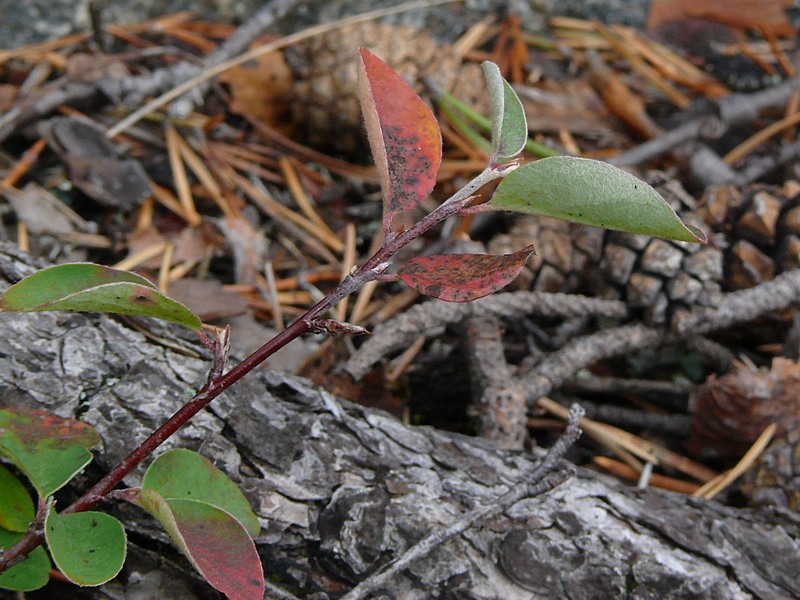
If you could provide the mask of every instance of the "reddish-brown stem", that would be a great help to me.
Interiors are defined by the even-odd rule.
[[[289,326],[225,374],[208,381],[192,399],[181,408],[96,484],[71,505],[64,509],[63,514],[87,511],[100,503],[121,482],[123,478],[190,419],[219,395],[269,357],[290,342],[312,330],[312,322],[342,299],[370,281],[378,278],[388,266],[392,256],[409,243],[443,220],[459,212],[478,189],[490,181],[500,178],[512,170],[510,166],[488,168],[453,196],[406,231],[398,234],[388,233],[382,247],[354,273],[348,276],[327,296],[313,306]],[[43,534],[41,530],[32,527],[16,544],[0,555],[0,573],[15,564],[43,542]]]

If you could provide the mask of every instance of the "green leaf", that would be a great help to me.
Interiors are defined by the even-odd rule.
[[[219,469],[203,456],[186,449],[176,449],[161,454],[150,466],[145,474],[141,488],[157,491],[164,499],[188,499],[201,501],[224,510],[240,521],[251,537],[256,537],[260,531],[260,525],[247,500],[238,487]]]
[[[459,100],[451,94],[442,90],[435,88],[435,100],[438,106],[450,116],[454,114],[463,115],[464,119],[474,124],[482,131],[491,132],[492,126],[491,120],[477,112],[469,105]],[[564,154],[560,151],[532,140],[528,138],[524,149],[535,156],[542,158],[561,155]]]
[[[148,280],[133,273],[91,263],[73,263],[50,267],[37,272],[23,279],[7,290],[0,300],[0,310],[14,312],[55,311],[100,312],[148,316],[177,323],[193,330],[199,330],[202,324],[199,318],[186,307],[159,292]]]
[[[547,158],[523,165],[502,180],[489,204],[498,209],[549,216],[599,227],[690,242],[706,243],[705,235],[699,230],[684,224],[669,205],[652,187],[626,172],[603,162],[575,157],[560,156]]]
[[[260,559],[251,537],[238,520],[225,511],[212,505],[194,500],[176,499],[166,500],[153,490],[142,489],[136,502],[156,517],[181,551],[185,554],[208,583],[232,600],[262,600],[264,593],[264,577]]]
[[[442,144],[440,130],[431,110],[402,78],[385,63],[365,49],[360,48],[360,58],[359,95],[369,142],[375,161],[384,196],[383,230],[388,233],[391,229],[392,219],[396,214],[414,209],[429,195],[435,184],[442,156]]]
[[[115,518],[107,514],[93,511],[63,515],[59,515],[51,506],[45,524],[45,535],[50,553],[58,569],[73,583],[83,586],[93,586],[100,585],[114,578],[122,568],[126,555],[126,536],[122,524]]]
[[[483,297],[503,288],[515,279],[534,250],[532,245],[512,254],[503,255],[450,254],[446,255],[431,255],[413,258],[404,263],[397,273],[400,279],[410,287],[426,295],[450,302],[467,302]]]
[[[40,410],[5,409],[0,411],[0,454],[6,457],[24,472],[42,497],[51,495],[85,467],[93,458],[88,449],[98,445],[101,441],[99,435],[90,425],[74,419],[54,416]]]
[[[493,163],[495,157],[511,158],[520,153],[525,147],[528,135],[527,122],[522,104],[517,95],[506,80],[502,76],[499,68],[495,63],[488,61],[483,61],[482,66],[488,90],[489,99],[490,117],[492,125],[492,148],[491,155]]]
[[[49,574],[52,567],[46,551],[40,546],[31,551],[27,558],[0,574],[0,588],[22,592],[36,590],[46,585],[49,581]],[[0,549],[8,549],[25,534],[17,532],[11,532],[0,528]]]
[[[15,532],[20,532],[24,533],[35,516],[35,510],[33,502],[28,492],[16,476],[4,466],[0,464],[0,528]]]

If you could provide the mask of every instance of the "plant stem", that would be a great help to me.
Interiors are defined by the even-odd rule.
[[[391,257],[411,242],[445,219],[459,212],[479,189],[489,182],[503,177],[517,166],[508,164],[487,168],[456,193],[406,231],[387,233],[383,246],[354,273],[345,277],[333,291],[309,309],[303,315],[225,374],[206,382],[196,395],[183,406],[95,485],[60,513],[65,514],[87,511],[105,500],[106,496],[142,461],[210,402],[273,354],[295,339],[311,331],[312,322],[341,300],[368,282],[377,279],[390,264]],[[0,555],[0,573],[19,562],[43,542],[43,532],[32,527],[18,542]]]

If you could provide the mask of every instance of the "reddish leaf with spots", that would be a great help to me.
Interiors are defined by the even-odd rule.
[[[490,294],[501,289],[515,279],[534,250],[532,245],[512,254],[499,256],[495,255],[476,255],[466,254],[434,255],[414,258],[406,262],[398,271],[399,278],[412,288],[426,295],[452,302],[468,302]]]
[[[42,497],[49,496],[60,488],[91,461],[92,455],[89,449],[99,444],[101,440],[96,431],[89,425],[74,419],[54,416],[43,411],[16,408],[0,410],[0,457],[6,458],[22,470]]]
[[[429,195],[434,186],[441,161],[442,149],[441,134],[435,118],[428,107],[402,78],[387,65],[363,47],[360,51],[361,61],[359,94],[369,141],[379,174],[384,196],[383,224],[385,232],[391,231],[392,219],[396,214],[414,209]]]
[[[142,489],[135,501],[158,519],[172,539],[209,584],[233,600],[261,600],[264,596],[264,580],[260,558],[254,544],[247,531],[230,513],[204,502],[178,498],[166,500],[156,490]]]
[[[201,501],[226,511],[239,521],[252,537],[256,537],[260,531],[259,522],[242,492],[225,474],[208,460],[195,452],[185,449],[173,449],[159,456],[148,469],[142,481],[142,489],[150,489],[157,492],[164,498],[168,500],[177,498]]]

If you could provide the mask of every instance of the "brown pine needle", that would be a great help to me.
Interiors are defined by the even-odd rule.
[[[604,423],[597,423],[600,427],[608,430],[616,436],[625,440],[623,446],[630,449],[637,447],[656,458],[655,464],[666,467],[670,467],[698,480],[704,482],[714,479],[718,474],[712,470],[694,461],[647,440],[623,430],[611,426]]]
[[[168,243],[162,256],[161,264],[159,270],[157,283],[159,290],[165,294],[169,293],[168,292],[170,269],[175,248],[174,243]]]
[[[313,271],[308,273],[303,276],[304,281],[314,284],[322,282],[338,282],[340,279],[340,271],[332,268],[324,268],[323,270]],[[276,280],[276,290],[283,291],[298,288],[299,282],[297,277],[290,277]]]
[[[371,281],[366,284],[360,290],[353,308],[351,312],[350,323],[358,325],[362,324],[368,315],[368,307],[373,294],[377,287],[378,281]]]
[[[596,29],[610,44],[617,53],[628,61],[632,70],[638,73],[652,85],[661,92],[680,109],[686,109],[691,102],[690,98],[669,84],[656,70],[651,67],[630,47],[625,39],[621,39],[619,32],[625,28],[617,26],[612,29],[598,22],[594,22]]]
[[[586,32],[595,32],[595,26],[591,21],[570,17],[560,17],[554,17],[549,20],[550,27],[557,29],[562,29]]]
[[[386,303],[371,316],[371,322],[380,323],[387,321],[404,310],[412,305],[416,301],[419,296],[419,292],[411,288],[405,288],[400,293],[392,295]]]
[[[626,39],[631,35],[638,41],[637,48],[644,58],[658,71],[675,82],[690,88],[712,98],[716,98],[728,94],[729,90],[722,84],[688,61],[657,42],[646,37],[640,32],[624,29],[620,32]]]
[[[168,276],[168,281],[177,281],[182,279],[193,269],[198,265],[198,261],[193,259],[187,259],[170,270]]]
[[[176,192],[184,213],[187,218],[188,223],[192,226],[197,226],[203,221],[196,209],[192,196],[187,174],[182,160],[181,159],[179,146],[180,142],[180,136],[172,125],[167,123],[165,129],[168,156]]]
[[[27,224],[23,221],[17,221],[17,244],[20,249],[25,252],[30,252],[30,244]]]
[[[220,187],[205,164],[186,141],[182,137],[177,137],[177,142],[180,153],[183,160],[189,167],[225,216],[232,219],[238,217],[238,211],[233,208],[223,195]]]
[[[217,48],[217,44],[203,36],[188,30],[180,26],[174,26],[161,28],[165,35],[172,37],[186,45],[191,46],[205,53],[211,53]]]
[[[640,473],[643,467],[636,456],[648,462],[658,463],[657,458],[638,448],[628,448],[610,432],[600,427],[598,423],[583,417],[580,422],[581,428],[591,437],[603,445],[610,451],[614,453],[630,466]],[[541,397],[537,402],[538,406],[563,419],[569,418],[569,410],[547,397]]]
[[[75,34],[57,39],[14,49],[0,51],[0,65],[12,59],[26,59],[37,62],[42,54],[49,52],[60,50],[66,47],[84,42],[90,35],[86,33]]]
[[[273,323],[276,328],[283,329],[285,325],[283,313],[281,305],[278,299],[278,290],[272,261],[268,260],[264,268],[264,272],[266,283],[266,296],[272,302]]]
[[[251,163],[260,164],[268,168],[276,170],[280,168],[278,160],[264,154],[270,149],[262,146],[261,147],[251,144],[246,147],[220,142],[209,142],[209,149],[216,154],[224,154],[226,157],[233,156],[241,158]]]
[[[581,426],[587,434],[606,445],[613,451],[618,447],[640,459],[658,465],[668,466],[680,471],[700,481],[707,481],[717,476],[715,472],[699,464],[640,437],[612,426],[585,418],[581,422]],[[567,409],[549,398],[543,397],[538,400],[538,406],[562,418],[566,418],[569,413]],[[624,462],[630,462],[623,457]]]
[[[416,339],[396,360],[392,370],[386,376],[386,381],[391,383],[397,380],[407,369],[414,359],[422,349],[426,340],[426,335],[419,335]]]
[[[732,165],[739,161],[773,136],[800,123],[800,113],[794,113],[770,125],[759,131],[726,154],[722,159],[726,164]]]
[[[674,478],[659,474],[651,474],[649,484],[653,487],[669,490],[688,495],[694,493],[699,487],[698,485]],[[592,459],[600,467],[620,477],[633,481],[637,481],[641,474],[626,464],[607,457],[597,456]]]
[[[787,103],[785,113],[785,117],[788,117],[799,112],[800,112],[800,91],[796,90],[791,95]],[[788,129],[784,133],[782,139],[783,143],[790,143],[794,137],[794,132]]]
[[[158,242],[133,254],[113,265],[113,268],[124,270],[131,270],[150,259],[159,255],[164,252],[169,244],[169,242]]]
[[[332,240],[341,243],[339,239],[329,227],[316,210],[309,199],[303,188],[293,164],[287,157],[283,156],[279,160],[280,166],[283,173],[286,184],[295,201],[305,216],[318,227],[318,232],[321,237],[325,237]],[[343,243],[341,249],[345,249]]]
[[[346,228],[345,237],[345,244],[343,257],[341,267],[341,278],[344,279],[356,265],[356,226],[352,223],[348,223]],[[339,321],[345,321],[347,313],[348,302],[349,296],[345,296],[341,301],[337,307],[337,317]]]
[[[136,222],[135,232],[143,232],[151,228],[153,224],[154,210],[154,201],[152,196],[145,199],[141,204],[137,215]]]
[[[754,462],[763,451],[774,435],[777,428],[777,424],[773,423],[768,426],[738,463],[731,469],[719,475],[715,478],[709,481],[694,492],[693,496],[710,500],[720,493],[730,485],[750,468]]]
[[[29,148],[25,150],[20,158],[12,168],[8,171],[6,175],[2,180],[2,185],[15,186],[24,175],[32,168],[39,156],[46,146],[46,141],[41,137]]]
[[[759,25],[759,29],[769,45],[776,59],[783,70],[787,77],[792,78],[795,74],[795,69],[792,63],[781,46],[776,35],[772,27],[765,25]]]
[[[184,221],[188,222],[190,221],[189,217],[185,212],[183,207],[170,191],[160,186],[154,182],[150,180],[151,191],[152,190],[154,199],[166,208],[183,219]]]
[[[302,216],[284,206],[275,200],[264,190],[255,185],[246,178],[234,172],[233,177],[237,186],[258,206],[268,215],[279,222],[289,223],[303,230],[305,237],[303,241],[310,247],[330,248],[335,252],[340,252],[344,245],[342,241],[337,238],[323,237],[319,236],[315,225]],[[336,261],[335,256],[328,254],[324,257],[332,262]]]

